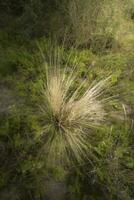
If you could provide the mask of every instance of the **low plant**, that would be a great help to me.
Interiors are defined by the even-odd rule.
[[[105,89],[109,88],[110,84],[111,84],[110,77],[93,83],[89,86],[86,80],[82,80],[77,77],[77,73],[74,73],[74,69],[72,69],[72,72],[69,72],[67,67],[62,69],[59,61],[59,65],[57,64],[53,67],[46,63],[46,80],[42,88],[41,94],[42,98],[42,102],[40,105],[40,109],[43,116],[42,122],[43,126],[42,137],[46,139],[44,139],[44,148],[48,159],[48,163],[55,164],[64,164],[65,161],[70,162],[71,160],[75,160],[78,162],[82,161],[82,159],[88,157],[88,152],[89,148],[88,139],[92,132],[91,130],[100,126],[104,122],[108,115],[106,107],[107,103],[111,100],[107,96],[103,96]]]

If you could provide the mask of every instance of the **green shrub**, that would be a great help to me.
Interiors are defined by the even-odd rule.
[[[0,132],[0,137],[1,145],[3,150],[1,153],[1,162],[0,166],[1,178],[0,186],[1,190],[8,189],[17,190],[16,192],[17,198],[25,199],[22,195],[27,196],[26,199],[31,199],[32,197],[32,193],[40,195],[39,192],[42,187],[41,183],[42,177],[41,166],[41,162],[38,161],[37,156],[38,146],[37,144],[38,132],[40,132],[40,128],[37,117],[33,113],[29,111],[29,108],[23,107],[18,108],[16,107],[12,107],[8,115],[2,116],[1,115]],[[31,198],[30,196],[31,193]]]

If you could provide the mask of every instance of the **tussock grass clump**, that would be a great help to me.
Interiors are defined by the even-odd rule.
[[[45,149],[47,149],[47,153],[50,163],[64,163],[66,159],[67,162],[73,159],[79,162],[84,158],[88,157],[88,152],[89,148],[88,139],[91,133],[92,129],[97,127],[106,120],[107,113],[105,109],[105,105],[107,104],[108,98],[103,98],[102,95],[104,91],[106,86],[109,87],[110,83],[110,77],[106,79],[102,80],[97,83],[93,83],[91,86],[87,86],[86,80],[82,81],[76,86],[77,77],[74,72],[68,74],[66,67],[62,72],[59,67],[55,67],[55,68],[51,70],[46,72],[46,82],[42,90],[43,102],[41,106],[41,110],[44,116],[44,127],[43,132],[46,140]]]

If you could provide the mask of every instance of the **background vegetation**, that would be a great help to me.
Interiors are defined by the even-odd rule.
[[[134,188],[134,177],[133,172],[134,166],[133,151],[134,107],[134,0],[44,0],[6,0],[0,2],[0,200],[39,200],[53,199],[74,200],[132,200],[134,197],[133,186]],[[53,49],[53,45],[60,53],[60,65],[63,70],[67,64],[68,71],[72,71],[73,66],[76,65],[77,76],[75,89],[84,79],[89,86],[95,80],[103,79],[111,74],[112,87],[108,88],[107,94],[110,96],[116,96],[117,101],[113,101],[110,106],[110,116],[104,125],[91,131],[88,141],[89,150],[88,160],[84,158],[80,164],[75,160],[69,164],[52,166],[47,164],[47,153],[44,146],[45,141],[45,137],[41,134],[44,123],[44,115],[40,112],[39,105],[43,105],[43,101],[41,93],[43,84],[46,79],[45,66],[55,59]]]

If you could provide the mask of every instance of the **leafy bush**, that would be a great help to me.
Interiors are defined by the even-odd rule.
[[[1,155],[0,170],[1,178],[0,187],[5,193],[0,194],[2,199],[9,199],[9,196],[6,194],[8,189],[12,191],[10,198],[15,199],[32,199],[33,194],[34,192],[34,196],[39,195],[38,191],[40,191],[42,187],[40,183],[42,179],[41,166],[41,162],[38,162],[37,155],[38,145],[37,144],[37,140],[38,132],[40,132],[40,129],[37,118],[34,114],[30,112],[28,108],[25,107],[17,108],[13,105],[8,115],[2,116],[1,115],[0,133],[1,149],[2,147]]]

